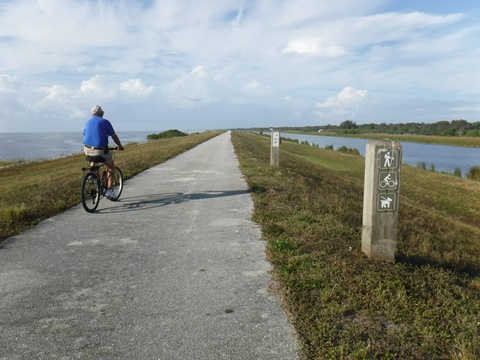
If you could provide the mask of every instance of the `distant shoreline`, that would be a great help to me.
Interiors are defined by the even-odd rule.
[[[430,135],[416,135],[394,134],[364,133],[366,134],[339,134],[331,132],[310,132],[290,131],[286,131],[282,133],[302,134],[304,135],[340,137],[371,139],[388,139],[402,142],[410,142],[426,144],[451,146],[468,147],[480,148],[480,137],[461,137]]]

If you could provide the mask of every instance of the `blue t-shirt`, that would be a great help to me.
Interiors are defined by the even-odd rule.
[[[91,119],[86,122],[84,131],[84,135],[83,144],[95,147],[104,147],[108,146],[108,137],[115,134],[113,127],[108,120],[94,115]]]

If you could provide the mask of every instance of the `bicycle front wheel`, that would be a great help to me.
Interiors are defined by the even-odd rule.
[[[109,200],[114,201],[118,200],[123,190],[123,174],[119,168],[115,167],[114,177],[113,182],[112,190],[115,195],[112,197],[107,197]]]
[[[82,204],[84,208],[87,212],[94,212],[98,206],[100,200],[101,190],[100,183],[98,178],[95,174],[91,173],[87,173],[84,177],[82,183],[82,189],[81,196]]]

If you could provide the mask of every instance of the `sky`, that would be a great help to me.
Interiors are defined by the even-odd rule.
[[[175,129],[188,132],[215,129],[266,127],[338,125],[345,120],[353,120],[356,124],[426,122],[462,119],[472,122],[480,121],[480,0],[157,0],[0,0],[0,132],[31,132],[82,131],[93,105],[101,105],[116,131],[160,131]]]

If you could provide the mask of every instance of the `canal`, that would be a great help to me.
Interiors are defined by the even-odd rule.
[[[401,142],[402,146],[402,159],[405,164],[415,167],[424,162],[429,171],[433,167],[436,172],[444,172],[453,174],[458,167],[463,177],[465,177],[473,166],[480,166],[480,148],[475,148],[435,145],[406,142]],[[365,156],[366,146],[369,140],[357,138],[310,135],[287,133],[282,133],[281,136],[285,138],[297,139],[301,142],[306,140],[310,145],[315,144],[322,148],[333,145],[335,150],[343,146],[358,149],[361,155]]]

